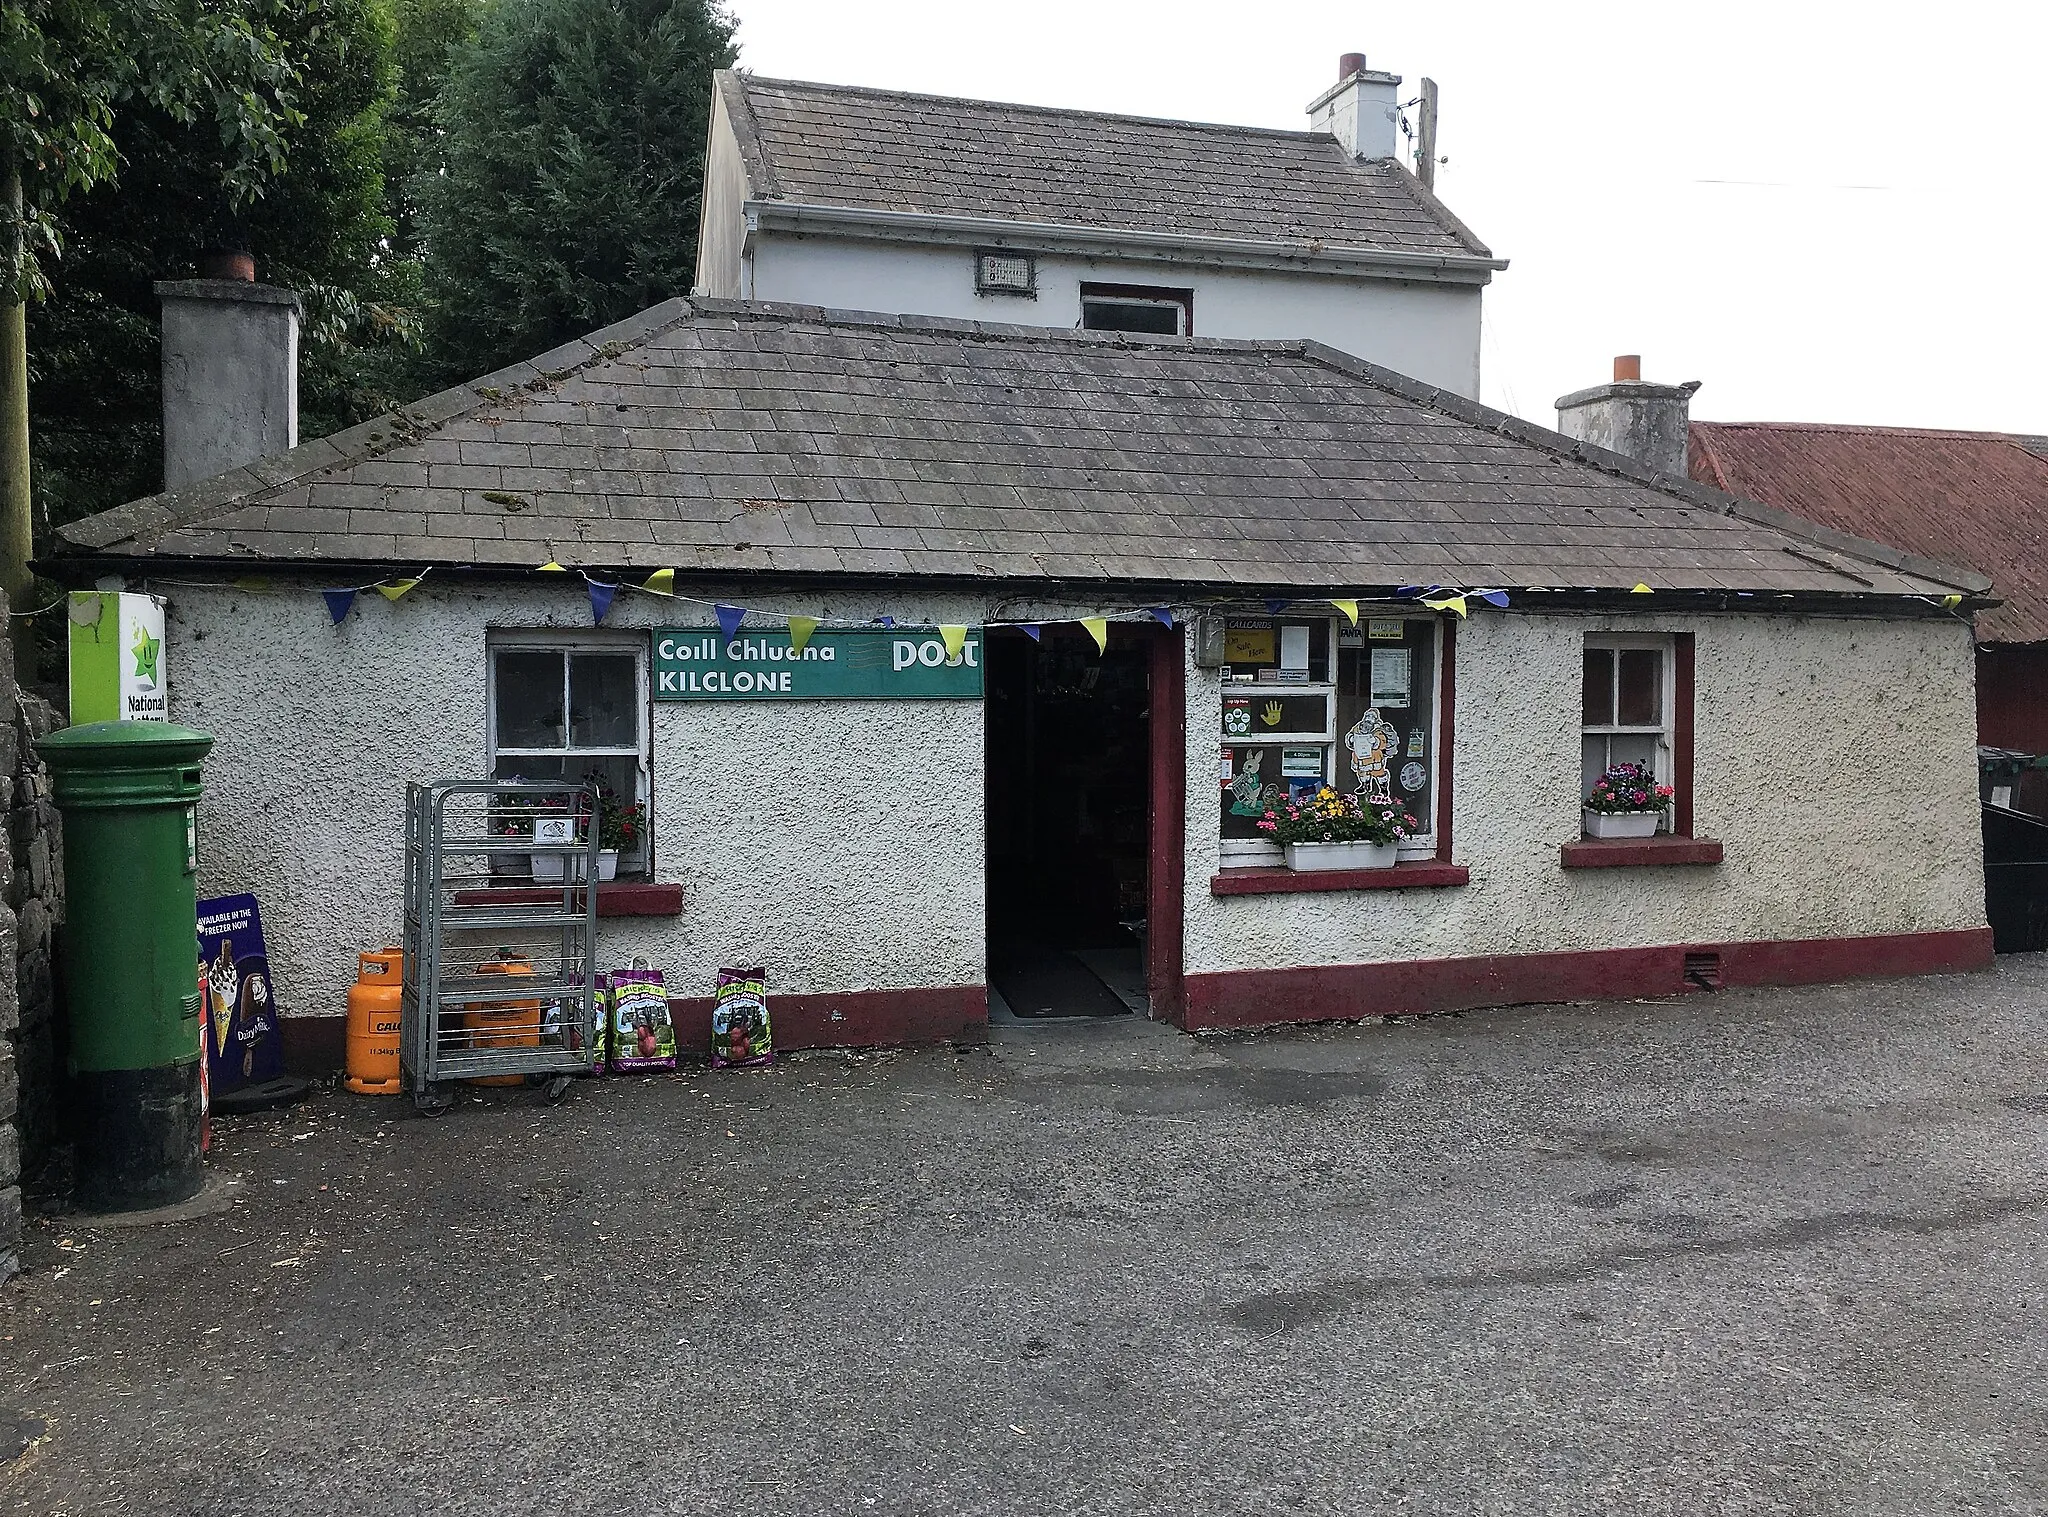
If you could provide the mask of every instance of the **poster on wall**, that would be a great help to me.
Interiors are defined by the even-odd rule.
[[[151,595],[113,591],[71,592],[68,603],[70,721],[75,725],[112,720],[168,721],[164,600]]]
[[[281,1031],[259,909],[254,895],[240,894],[198,902],[199,971],[204,989],[204,1032],[208,1087],[213,1096],[280,1077],[283,1064]]]

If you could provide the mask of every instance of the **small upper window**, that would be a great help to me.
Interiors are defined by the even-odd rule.
[[[1087,329],[1162,335],[1189,335],[1192,331],[1193,290],[1133,285],[1082,284],[1081,289],[1081,327]]]

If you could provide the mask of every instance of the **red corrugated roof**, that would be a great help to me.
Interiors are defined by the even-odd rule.
[[[1978,637],[1989,642],[2048,641],[2048,437],[1922,429],[1774,423],[1693,423],[1690,428],[1689,470],[1694,480],[1853,534],[1946,563],[1976,568],[1990,576],[2004,605],[1978,616]]]

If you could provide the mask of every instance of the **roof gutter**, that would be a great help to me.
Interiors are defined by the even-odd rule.
[[[1002,246],[1110,257],[1152,256],[1224,266],[1294,269],[1450,284],[1485,285],[1508,261],[1475,255],[1427,254],[1299,241],[1219,238],[1185,234],[895,211],[754,199],[744,203],[748,237],[762,230],[850,235],[885,241],[934,242],[963,246]]]
[[[1275,595],[1294,605],[1310,605],[1336,595],[1376,606],[1420,607],[1420,597],[1389,584],[1265,585],[1199,580],[1115,580],[948,575],[905,577],[900,574],[728,567],[677,572],[676,585],[706,586],[728,595],[739,581],[917,593],[973,592],[1025,599],[1106,597],[1133,606],[1163,601],[1177,606],[1199,601],[1199,609],[1258,608]],[[1509,587],[1510,613],[1625,614],[1645,616],[1714,612],[1749,615],[1790,614],[1849,618],[1964,619],[2003,604],[1995,596],[1960,595],[1955,606],[1926,594],[1669,588],[1648,597],[1624,588]],[[61,584],[79,588],[110,574],[171,589],[181,585],[259,591],[279,579],[312,586],[399,573],[481,581],[513,581],[539,586],[532,566],[418,559],[402,561],[163,559],[137,554],[86,552],[36,560],[30,567]],[[571,576],[594,574],[625,584],[645,574],[645,566],[573,565]],[[546,584],[559,584],[565,576],[547,575]]]

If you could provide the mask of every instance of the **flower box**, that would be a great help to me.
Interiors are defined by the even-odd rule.
[[[1656,835],[1663,813],[1661,808],[1653,811],[1603,812],[1588,809],[1583,812],[1585,837],[1595,839],[1626,838],[1641,839]]]
[[[1297,871],[1372,869],[1393,868],[1398,861],[1400,843],[1377,844],[1358,841],[1326,843],[1291,843],[1284,846],[1287,868]]]

